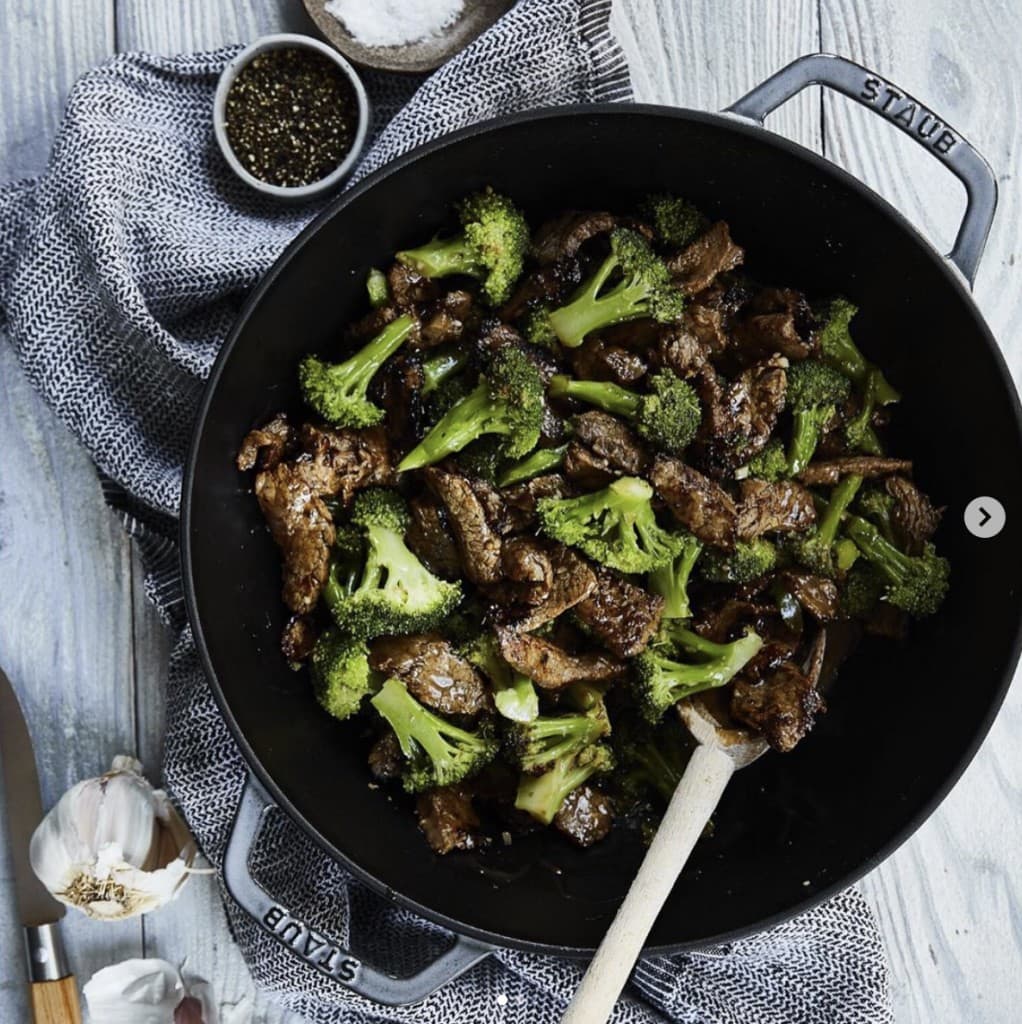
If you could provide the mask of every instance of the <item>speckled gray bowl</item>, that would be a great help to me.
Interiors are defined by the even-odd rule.
[[[347,60],[332,47],[315,38],[299,34],[275,34],[261,37],[240,52],[225,68],[221,74],[214,99],[214,130],[218,144],[225,159],[236,175],[248,185],[264,194],[287,200],[300,201],[328,193],[338,187],[354,167],[363,149],[370,119],[369,101],[359,75]],[[352,146],[341,163],[328,176],[304,186],[288,187],[270,184],[254,176],[243,166],[231,147],[226,130],[226,103],[229,90],[240,71],[257,56],[271,49],[303,48],[312,50],[328,58],[343,72],[350,82],[356,98],[358,121]]]
[[[385,70],[410,73],[430,71],[438,67],[463,49],[515,5],[516,0],[466,0],[463,11],[453,23],[439,34],[416,42],[394,46],[368,46],[355,39],[341,22],[325,10],[326,0],[302,0],[307,12],[326,39],[350,59],[359,65]]]

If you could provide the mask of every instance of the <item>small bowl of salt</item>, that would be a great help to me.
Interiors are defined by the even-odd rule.
[[[462,50],[514,5],[515,0],[355,0],[303,0],[306,9],[319,30],[340,52],[359,65],[398,72],[423,72],[435,69]]]

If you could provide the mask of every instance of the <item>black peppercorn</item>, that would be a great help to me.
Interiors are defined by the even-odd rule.
[[[359,115],[354,89],[344,72],[324,55],[303,47],[273,49],[258,55],[241,70],[230,87],[226,101],[226,129],[228,140],[241,165],[253,176],[274,186],[297,187],[317,182],[337,168],[353,145]]]

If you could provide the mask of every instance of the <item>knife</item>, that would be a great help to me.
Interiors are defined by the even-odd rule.
[[[8,832],[12,854],[16,902],[25,937],[31,1002],[35,1024],[81,1024],[81,1014],[76,980],[69,969],[58,925],[65,912],[64,906],[55,900],[35,875],[29,861],[29,845],[33,832],[42,819],[42,805],[35,758],[29,732],[18,699],[7,676],[0,669],[0,767],[6,795]]]

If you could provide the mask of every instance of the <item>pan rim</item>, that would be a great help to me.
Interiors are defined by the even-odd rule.
[[[207,420],[221,377],[241,334],[268,290],[301,248],[344,208],[385,179],[433,153],[469,139],[523,123],[564,118],[649,116],[721,127],[773,147],[808,163],[816,172],[836,180],[873,206],[916,242],[971,312],[1014,410],[1015,436],[1022,447],[1022,404],[1002,352],[959,271],[909,219],[860,179],[817,153],[758,124],[733,115],[649,104],[600,103],[571,105],[534,110],[477,123],[420,146],[377,169],[332,201],[287,245],[247,299],[210,370],[193,427],[182,484],[180,526],[182,575],[187,616],[201,664],[223,717],[249,768],[280,808],[324,851],[377,893],[454,932],[494,946],[541,954],[580,958],[591,956],[596,947],[565,946],[517,938],[465,924],[421,904],[382,882],[332,844],[295,807],[262,764],[239,725],[223,693],[209,653],[197,605],[191,540],[192,506],[196,467]],[[951,771],[926,802],[875,853],[840,878],[813,890],[788,908],[749,924],[700,939],[645,947],[642,955],[666,955],[702,949],[761,933],[810,910],[857,883],[889,857],[929,819],[953,789],[975,757],[1005,701],[1022,649],[1022,616],[1012,637],[1011,651],[986,714]]]

